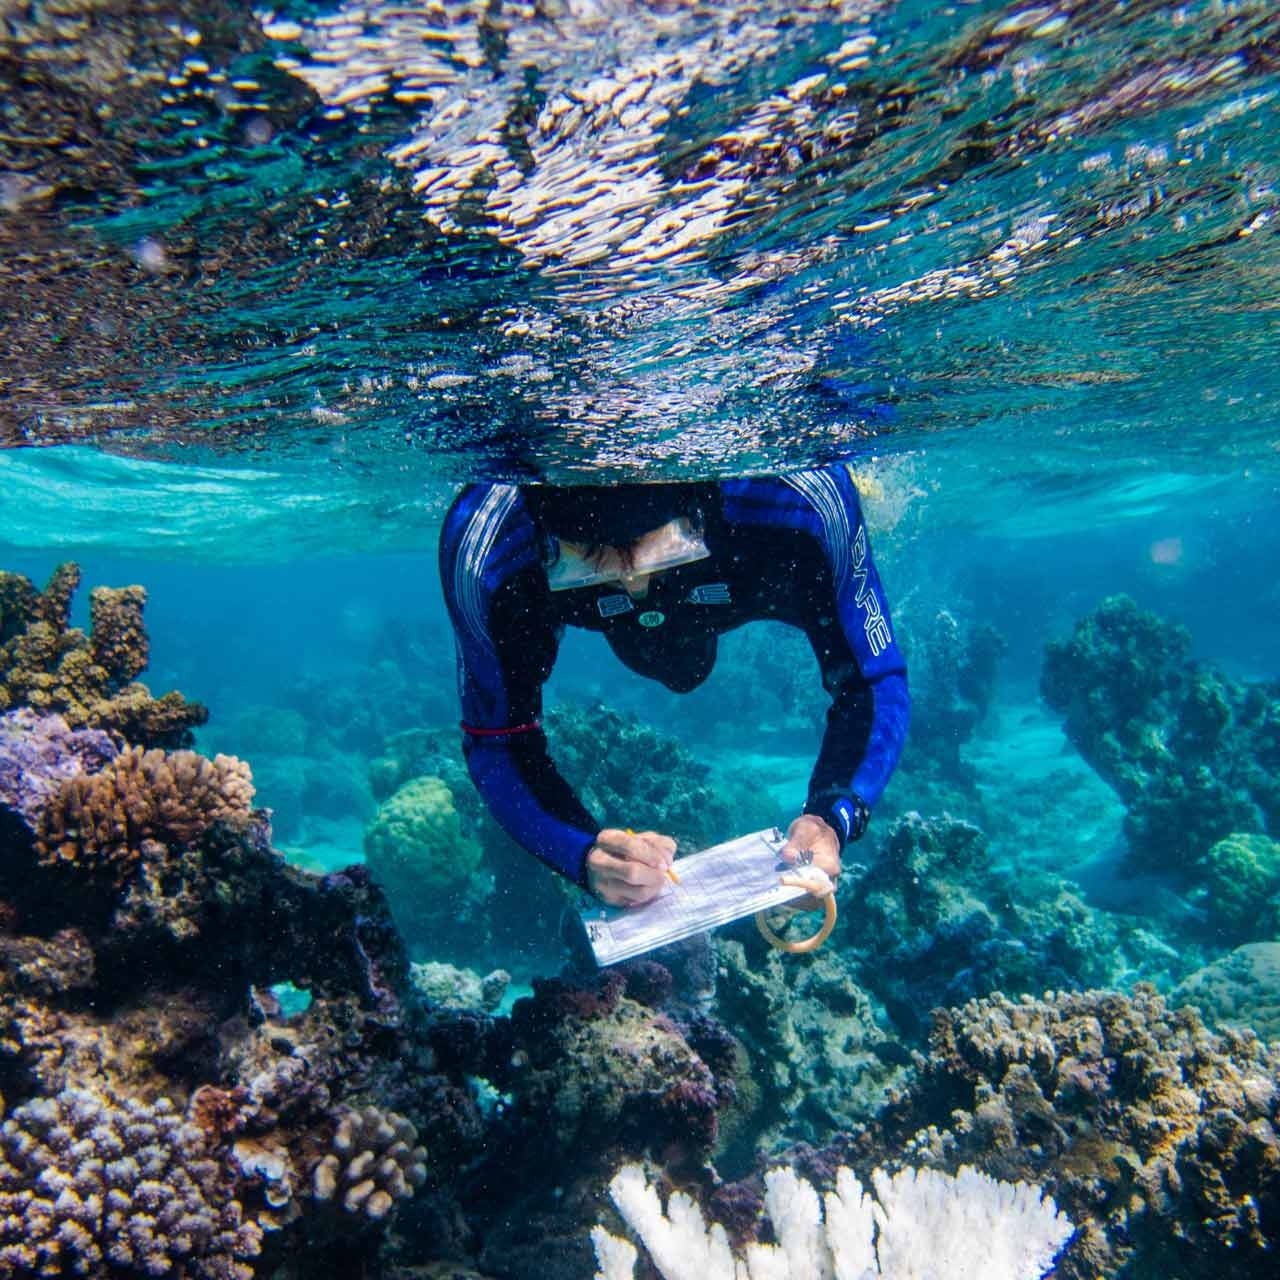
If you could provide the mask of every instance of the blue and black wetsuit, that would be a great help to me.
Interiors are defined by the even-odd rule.
[[[910,711],[906,671],[870,551],[855,486],[844,465],[774,477],[735,479],[708,486],[702,513],[708,558],[655,575],[643,600],[633,600],[617,586],[603,585],[556,592],[549,591],[544,563],[549,543],[519,486],[475,484],[462,492],[446,516],[441,542],[442,583],[456,636],[466,755],[472,778],[491,812],[516,841],[573,881],[584,884],[585,859],[602,824],[588,812],[554,766],[539,721],[542,697],[566,625],[600,632],[626,666],[681,693],[704,682],[714,665],[719,635],[754,620],[772,619],[796,626],[807,634],[832,701],[818,759],[811,777],[805,809],[826,819],[844,841],[861,834],[866,812],[879,798],[900,756]]]

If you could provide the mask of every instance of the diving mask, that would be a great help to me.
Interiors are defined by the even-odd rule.
[[[588,559],[581,545],[553,539],[553,559],[547,566],[548,584],[552,592],[613,583],[623,583],[711,556],[701,532],[688,517],[680,517],[646,533],[623,549],[606,545]]]

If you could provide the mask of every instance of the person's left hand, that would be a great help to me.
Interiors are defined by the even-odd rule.
[[[840,842],[833,828],[821,818],[812,814],[802,814],[791,823],[786,842],[780,852],[781,859],[789,863],[795,863],[806,850],[810,852],[812,864],[826,872],[834,884],[841,871]],[[817,904],[817,899],[810,898],[795,904],[803,909],[813,909]]]

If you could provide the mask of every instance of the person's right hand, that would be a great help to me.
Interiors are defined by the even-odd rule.
[[[667,873],[674,859],[676,844],[672,838],[650,831],[635,833],[618,829],[606,829],[599,832],[586,860],[588,888],[609,905],[624,906],[640,905],[657,897],[667,882]]]

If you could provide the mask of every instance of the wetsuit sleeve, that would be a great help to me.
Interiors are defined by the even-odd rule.
[[[585,861],[599,827],[552,763],[540,722],[542,688],[558,655],[558,633],[548,605],[535,532],[513,486],[476,486],[463,492],[446,518],[441,541],[441,578],[456,644],[465,754],[471,777],[490,812],[513,839],[559,873],[584,884]]]
[[[794,484],[808,496],[820,518],[819,534],[830,573],[830,590],[834,592],[835,617],[845,643],[838,646],[820,645],[811,629],[825,687],[832,697],[820,752],[811,777],[805,811],[825,818],[845,842],[863,834],[870,809],[878,802],[901,754],[909,721],[910,702],[905,661],[896,641],[887,603],[872,555],[855,485],[847,468],[841,466],[796,476]],[[812,601],[814,614],[828,614],[833,601]]]

